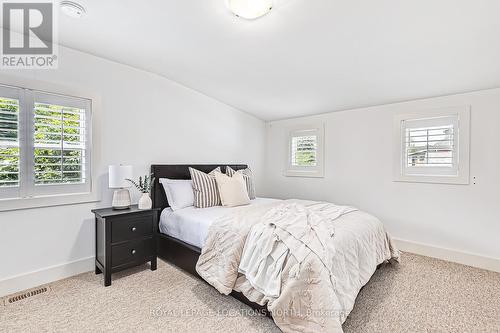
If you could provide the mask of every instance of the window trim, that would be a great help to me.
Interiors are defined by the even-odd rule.
[[[325,127],[323,122],[319,123],[315,123],[292,127],[287,129],[287,134],[286,147],[287,155],[284,174],[287,177],[299,177],[324,178],[324,137]],[[292,166],[292,153],[291,148],[292,142],[292,138],[299,136],[298,133],[308,131],[315,131],[317,136],[317,146],[316,155],[317,165],[313,167],[308,167]]]
[[[43,93],[62,96],[72,98],[85,99],[90,101],[91,119],[89,119],[90,126],[89,139],[89,144],[90,172],[92,176],[90,182],[90,192],[81,192],[57,194],[38,194],[32,197],[0,198],[0,212],[5,211],[55,206],[79,204],[101,201],[100,184],[97,174],[99,160],[97,158],[100,154],[100,147],[94,143],[99,142],[100,124],[99,120],[101,101],[99,94],[95,91],[91,91],[69,84],[61,85],[43,81],[12,76],[5,76],[0,84],[2,86],[17,89],[22,89],[35,90]]]
[[[99,195],[94,191],[87,193],[73,193],[50,195],[43,195],[34,197],[22,198],[16,198],[0,199],[0,212],[16,210],[37,208],[55,206],[78,204],[96,202],[100,201]]]
[[[432,183],[441,184],[459,184],[466,185],[470,184],[470,129],[471,105],[467,106],[459,106],[434,109],[421,110],[406,114],[398,114],[394,116],[394,127],[393,140],[394,144],[393,161],[393,181],[398,182]],[[429,120],[443,118],[453,116],[458,116],[458,121],[457,128],[454,134],[455,139],[458,143],[456,169],[456,173],[452,174],[443,174],[438,171],[439,168],[432,168],[428,169],[429,173],[406,173],[404,132],[403,132],[406,127],[402,126],[404,121],[419,120]]]

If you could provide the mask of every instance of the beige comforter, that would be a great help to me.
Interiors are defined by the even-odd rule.
[[[226,296],[234,290],[241,292],[250,300],[268,307],[277,326],[284,332],[342,332],[342,324],[353,308],[355,299],[362,286],[367,283],[379,264],[391,259],[399,260],[399,253],[379,220],[369,214],[347,207],[341,207],[329,203],[295,200],[288,200],[252,207],[245,207],[214,222],[211,226],[196,268],[200,276]],[[257,261],[253,270],[249,264]],[[280,255],[272,255],[279,251]]]

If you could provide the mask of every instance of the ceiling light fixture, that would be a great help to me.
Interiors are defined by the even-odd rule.
[[[60,8],[63,13],[70,17],[75,18],[81,18],[86,15],[86,10],[81,4],[71,1],[61,1],[60,4]]]
[[[227,5],[233,14],[239,17],[250,20],[258,18],[270,12],[272,8],[273,4],[273,0],[227,0]]]

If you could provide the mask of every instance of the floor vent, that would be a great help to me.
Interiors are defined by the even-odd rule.
[[[8,298],[5,302],[5,305],[11,304],[20,301],[46,292],[49,290],[48,287],[43,287],[35,289],[29,291],[18,294]]]

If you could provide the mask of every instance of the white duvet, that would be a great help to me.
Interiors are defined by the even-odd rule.
[[[233,290],[241,292],[250,300],[268,307],[277,326],[284,332],[341,332],[343,323],[353,308],[355,299],[361,287],[367,283],[379,264],[392,259],[399,260],[399,253],[379,220],[369,214],[347,207],[340,207],[329,203],[289,200],[240,209],[220,218],[211,225],[197,267],[199,275],[222,293],[227,295]]]

